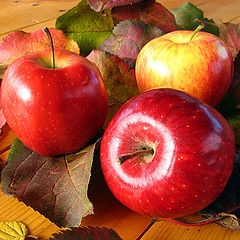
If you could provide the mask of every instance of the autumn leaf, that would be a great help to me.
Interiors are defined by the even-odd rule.
[[[93,50],[87,57],[87,59],[96,64],[100,71],[104,81],[107,90],[109,101],[109,107],[107,119],[105,122],[105,128],[109,122],[115,114],[120,107],[129,99],[138,94],[139,92],[136,82],[135,75],[135,71],[129,67],[128,63],[126,63],[118,57],[99,50]]]
[[[144,0],[88,0],[88,4],[92,7],[91,8],[98,12],[104,10],[104,9],[113,8],[119,6],[121,6],[135,3],[143,1]]]
[[[71,39],[75,40],[78,44],[81,50],[81,55],[84,56],[88,55],[91,51],[91,50],[99,47],[101,43],[111,35],[113,27],[113,24],[110,12],[110,9],[103,12],[98,13],[91,9],[88,4],[86,0],[82,0],[79,4],[64,14],[57,18],[56,23],[56,28],[64,31],[67,36]]]
[[[70,227],[76,227],[81,223],[82,217],[93,213],[93,207],[87,196],[88,185],[90,178],[95,144],[91,145],[76,153],[57,157],[44,157],[32,151],[17,139],[16,138],[13,144],[5,167],[2,172],[2,190],[5,194],[12,195],[22,201],[27,205],[38,211],[53,222],[59,226]]]
[[[0,42],[0,78],[1,78],[8,65],[16,59],[24,55],[50,47],[49,41],[46,35],[42,29],[29,33],[22,31],[17,31],[9,34],[4,38]],[[55,47],[62,48],[79,54],[79,48],[76,42],[66,37],[65,33],[63,31],[51,28],[50,31]]]
[[[23,222],[17,221],[1,221],[0,224],[0,239],[3,240],[25,240],[26,238],[31,239],[38,239],[37,237],[30,235],[26,235],[28,234],[28,230],[26,226]]]
[[[219,29],[212,19],[208,19],[204,17],[204,13],[203,11],[192,4],[188,2],[186,2],[180,6],[176,8],[171,10],[171,11],[175,17],[176,23],[179,29],[194,30],[196,29],[199,24],[199,22],[203,22],[205,23],[205,27],[203,31],[211,33],[218,36],[219,34]]]
[[[147,0],[149,1],[145,1],[135,4],[128,5],[121,7],[117,7],[112,9],[112,17],[115,25],[116,25],[122,21],[133,19],[137,19],[142,21],[146,24],[153,26],[151,27],[156,27],[160,29],[165,33],[173,31],[177,29],[174,15],[167,9],[159,3],[156,2],[151,0]]]
[[[124,60],[129,62],[132,66],[134,65],[139,52],[146,43],[154,38],[161,36],[164,32],[159,29],[146,24],[139,20],[125,20],[114,27],[113,34],[106,40],[101,44],[100,49],[107,52],[117,56]]]
[[[238,55],[237,54],[240,50],[240,31],[239,24],[231,23],[222,23],[224,24],[220,24],[219,33],[219,37],[225,42],[226,42],[230,49],[234,58]]]
[[[121,240],[121,239],[117,233],[113,230],[112,229],[104,228],[93,227],[89,226],[90,227],[78,228],[73,228],[62,231],[59,233],[53,234],[53,238],[48,239],[51,240],[82,240],[88,239],[91,240],[91,239],[98,240]]]

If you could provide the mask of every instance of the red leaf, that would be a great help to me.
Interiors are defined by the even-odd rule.
[[[23,31],[18,31],[9,34],[4,38],[0,42],[0,77],[4,72],[7,66],[16,59],[20,57],[29,53],[41,50],[50,47],[49,41],[46,35],[42,29],[31,33],[27,33]],[[54,44],[55,47],[62,48],[79,54],[79,48],[76,42],[67,38],[64,32],[60,30],[54,29],[50,29]]]
[[[100,71],[107,89],[109,101],[109,107],[107,119],[105,125],[105,127],[115,114],[120,107],[129,99],[138,94],[139,92],[136,82],[135,75],[135,71],[129,67],[129,64],[124,62],[118,57],[99,50],[93,50],[87,57],[90,61],[95,63],[98,67]]]
[[[229,23],[223,23],[222,25],[221,23],[219,30],[219,34],[220,38],[222,38],[228,45],[232,53],[233,57],[236,57],[237,54],[240,50],[240,31],[239,24]]]
[[[105,228],[92,227],[90,226],[91,227],[77,228],[72,228],[61,232],[56,234],[53,234],[53,238],[48,239],[50,240],[82,240],[92,239],[97,240],[121,240],[121,239],[115,231],[111,229]]]
[[[136,63],[135,62],[139,52],[144,45],[149,41],[154,38],[161,36],[164,32],[159,29],[146,24],[139,20],[126,20],[120,23],[114,27],[113,34],[106,40],[101,44],[100,49],[104,51],[108,52],[119,57],[124,60],[128,61],[131,65]]]
[[[113,9],[112,11],[112,15],[114,22],[115,25],[120,22],[125,20],[136,19],[142,20],[144,23],[160,29],[166,33],[169,32],[176,30],[176,24],[174,16],[171,12],[159,3],[149,0],[147,1],[141,2],[136,4],[119,7]]]
[[[91,8],[98,12],[105,9],[110,8],[114,8],[114,7],[126,5],[136,3],[144,0],[88,0],[88,4],[89,4]]]
[[[88,185],[90,178],[95,144],[92,145],[78,152],[78,153],[55,157],[45,157],[38,154],[29,149],[17,139],[15,139],[10,152],[7,163],[2,172],[2,189],[4,193],[12,195],[18,198],[19,201],[22,201],[48,218],[59,226],[70,227],[75,227],[79,226],[83,217],[93,213],[93,207],[87,196]]]

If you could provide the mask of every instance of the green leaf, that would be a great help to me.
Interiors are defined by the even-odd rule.
[[[68,227],[74,227],[79,226],[83,217],[93,213],[93,207],[87,196],[88,186],[90,178],[94,152],[96,143],[89,146],[74,154],[70,154],[56,157],[45,157],[34,152],[23,144],[20,140],[16,139],[12,145],[8,160],[6,165],[2,172],[1,180],[3,193],[17,197],[19,201],[23,201],[27,206],[31,206],[34,210],[38,211],[43,215],[59,226]]]
[[[185,2],[185,3],[178,7],[170,11],[174,14],[176,22],[176,23],[179,29],[194,30],[199,24],[199,22],[204,22],[206,27],[202,30],[213,34],[214,34],[218,36],[219,34],[219,29],[212,19],[208,19],[204,17],[204,15],[203,11],[192,4],[188,2]]]
[[[73,228],[62,231],[59,233],[53,234],[53,238],[48,239],[50,240],[82,240],[121,240],[121,239],[117,233],[114,230],[110,229],[104,227],[104,228],[93,227],[89,226],[90,227],[78,228]]]
[[[111,16],[111,10],[107,9],[102,12],[96,12],[92,9],[91,9],[86,0],[82,0],[79,4],[64,14],[57,18],[56,24],[56,28],[64,31],[69,38],[74,40],[78,43],[80,50],[82,56],[86,56],[94,49],[98,48],[104,40],[105,40],[112,34],[113,24]]]

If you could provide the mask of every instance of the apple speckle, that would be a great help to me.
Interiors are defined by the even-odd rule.
[[[196,198],[198,198],[198,195],[196,194],[193,196]]]

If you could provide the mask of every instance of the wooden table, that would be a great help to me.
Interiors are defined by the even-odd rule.
[[[133,212],[122,205],[114,198],[104,183],[102,187],[98,192],[91,193],[89,197],[95,208],[95,214],[84,218],[81,225],[86,226],[88,225],[113,228],[125,240],[133,240],[137,239],[146,240],[176,240],[181,239],[196,240],[200,239],[209,240],[235,240],[240,239],[240,232],[227,230],[215,224],[211,224],[199,227],[188,227],[164,221],[159,222],[152,224],[151,219]],[[12,32],[16,30],[33,31],[47,26],[54,27],[56,18],[63,13],[77,4],[79,0],[9,0],[0,0],[0,37],[4,37],[8,33]],[[22,221],[28,226],[30,233],[40,237],[40,239],[48,239],[51,235],[60,229],[40,214],[29,207],[27,207],[16,199],[3,195],[0,191],[0,221],[8,221],[17,220]],[[224,22],[228,21],[240,23],[240,0],[191,0],[192,3],[202,9],[205,13],[206,17],[212,18],[217,22],[223,21]],[[15,136],[6,124],[3,129],[4,134],[0,138],[0,158],[6,161],[10,146]],[[170,9],[174,8],[185,2],[185,0],[159,0],[163,5]]]

